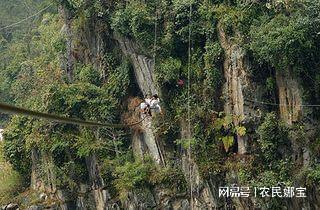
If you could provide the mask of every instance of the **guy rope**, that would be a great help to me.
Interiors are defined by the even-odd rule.
[[[121,128],[130,127],[138,124],[142,122],[145,118],[145,117],[140,120],[140,121],[130,124],[119,124],[103,123],[90,121],[86,121],[78,119],[59,116],[59,115],[44,113],[27,109],[18,107],[11,105],[3,103],[0,103],[0,112],[6,113],[9,114],[14,114],[19,115],[28,116],[36,118],[45,119],[56,122],[62,123],[79,125],[91,127],[106,127]]]
[[[191,37],[192,17],[192,2],[190,2],[189,11],[189,25],[188,44],[188,78],[187,95],[188,99],[187,104],[188,126],[188,134],[189,143],[188,141],[189,147],[188,151],[189,165],[189,173],[190,191],[190,206],[192,210],[193,208],[193,187],[192,178],[193,171],[192,156],[191,137],[191,118],[190,99],[191,79],[190,73],[191,63]]]

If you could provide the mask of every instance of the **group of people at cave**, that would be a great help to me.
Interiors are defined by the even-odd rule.
[[[151,96],[149,95],[147,95],[144,100],[140,105],[140,111],[144,114],[148,116],[152,116],[152,112],[158,113],[162,114],[162,110],[160,104],[160,99],[158,95],[156,94],[155,94]]]
[[[140,112],[148,116],[152,116],[152,112],[159,113],[162,115],[163,113],[162,109],[160,105],[160,99],[158,95],[156,94],[152,95],[147,95],[144,100],[140,105]],[[182,87],[185,85],[185,81],[183,79],[179,79],[178,81],[177,79],[176,86],[178,87]]]

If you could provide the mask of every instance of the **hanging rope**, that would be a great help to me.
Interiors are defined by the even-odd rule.
[[[289,106],[288,104],[284,104],[272,103],[259,101],[255,100],[246,99],[244,100],[250,102],[264,105],[277,106],[281,107],[282,106]],[[302,107],[320,107],[320,105],[318,104],[303,104],[299,105],[297,104],[293,106]]]
[[[188,125],[188,129],[189,149],[189,154],[188,152],[189,160],[189,172],[190,192],[190,204],[192,210],[193,208],[193,192],[192,173],[193,169],[192,160],[192,156],[191,137],[191,118],[190,99],[191,79],[190,73],[191,63],[191,34],[192,14],[192,3],[190,3],[189,12],[189,26],[188,45],[188,81],[187,94],[188,100],[187,104]]]
[[[157,37],[158,25],[157,20],[158,22],[158,6],[159,2],[157,1],[156,0],[155,10],[155,14],[154,31],[154,50],[153,54],[154,66],[154,71],[156,71],[156,63],[157,47]],[[157,141],[157,140],[155,141],[160,157],[161,161],[165,167],[166,163],[165,160],[159,145]],[[157,89],[160,90],[160,88],[156,82]]]
[[[154,51],[153,55],[154,63],[155,67],[154,68],[156,67],[156,59],[157,43],[157,24],[158,14],[157,7],[156,5],[155,11],[155,15],[154,30]]]
[[[54,4],[51,4],[49,5],[43,9],[34,14],[23,19],[15,23],[5,26],[1,28],[0,27],[0,31],[8,28],[16,26],[30,19],[39,15],[46,10],[52,6]]]
[[[102,123],[90,121],[85,121],[77,119],[64,117],[52,114],[49,114],[30,110],[13,106],[8,104],[2,103],[0,103],[0,112],[1,112],[9,114],[14,114],[18,115],[29,116],[40,119],[45,119],[56,122],[62,123],[79,125],[91,127],[106,127],[121,128],[130,127],[139,124],[144,120],[146,119],[146,115],[144,118],[137,122],[130,124],[114,124]]]
[[[157,59],[156,61],[157,51],[157,43],[158,35],[157,37],[158,29],[158,19],[160,15],[161,17],[161,13],[159,16],[158,4],[159,6],[159,1],[156,1],[155,9],[155,13],[154,30],[154,39],[153,54],[154,68],[154,72],[156,72],[156,65]],[[158,94],[162,92],[160,90],[161,88],[157,82],[155,82],[156,89],[160,91]]]

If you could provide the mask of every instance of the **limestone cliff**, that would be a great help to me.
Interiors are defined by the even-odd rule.
[[[30,119],[10,119],[7,150],[8,158],[17,169],[24,170],[20,155],[27,150],[30,154],[31,169],[21,204],[29,209],[98,210],[138,209],[193,210],[215,209],[228,210],[271,210],[275,209],[312,210],[320,209],[319,185],[320,181],[320,150],[318,105],[308,108],[307,104],[317,103],[320,87],[318,68],[320,62],[314,57],[310,64],[301,58],[306,50],[306,57],[317,55],[318,37],[315,32],[300,40],[300,36],[312,29],[300,30],[314,21],[288,19],[301,5],[292,6],[290,1],[190,1],[125,1],[79,1],[61,0],[51,24],[60,29],[53,41],[47,41],[51,28],[40,27],[32,32],[32,44],[12,56],[27,57],[25,51],[45,53],[39,39],[43,38],[50,53],[44,56],[33,55],[25,62],[36,69],[29,73],[21,72],[23,58],[10,64],[0,81],[0,86],[5,87],[11,82],[18,100],[26,100],[31,109],[82,120],[116,124],[115,128],[106,126],[92,127],[46,122]],[[307,187],[307,198],[263,198],[253,196],[246,198],[219,195],[219,186],[228,188],[247,187]],[[140,105],[146,95],[158,94],[165,114],[153,113],[151,117],[140,110]],[[30,94],[30,102],[22,93],[30,85],[35,89]],[[309,78],[304,78],[300,65],[311,69]],[[303,45],[299,51],[294,49],[307,39],[316,39]],[[154,48],[157,48],[157,63],[152,55]],[[0,46],[0,59],[5,54]],[[19,48],[21,43],[7,48]],[[311,49],[306,48],[312,44],[316,46]],[[298,13],[291,18],[300,18]],[[51,60],[52,54],[58,57]]]
[[[224,61],[223,68],[225,80],[226,81],[223,88],[223,95],[225,103],[224,108],[225,113],[232,114],[234,123],[237,126],[242,124],[257,115],[256,110],[251,106],[251,102],[248,100],[252,100],[256,98],[258,94],[256,87],[253,82],[250,78],[250,64],[247,56],[245,51],[242,47],[236,40],[241,38],[241,34],[238,33],[233,37],[228,36],[221,25],[218,25],[218,29],[220,42],[221,45],[224,50]],[[238,149],[238,154],[245,154],[248,149],[248,136],[243,137],[238,135],[237,137]]]
[[[277,71],[276,75],[277,87],[278,85],[279,103],[280,115],[283,120],[290,125],[294,122],[296,122],[301,119],[302,115],[302,106],[301,87],[296,79],[292,75],[291,69],[287,69],[289,70],[284,70],[283,72],[279,72]]]

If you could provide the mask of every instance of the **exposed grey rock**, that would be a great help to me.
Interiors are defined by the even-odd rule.
[[[43,207],[41,206],[33,205],[29,207],[28,206],[27,210],[43,210]]]
[[[144,128],[143,137],[145,143],[150,153],[154,159],[156,163],[160,164],[163,163],[163,160],[161,156],[161,152],[158,146],[156,138],[154,134],[154,129],[152,126],[152,118],[148,117],[142,122],[142,127]]]
[[[19,208],[18,204],[11,203],[9,204],[5,207],[5,210],[17,210]]]
[[[289,125],[290,125],[294,122],[298,121],[302,116],[302,99],[300,91],[301,89],[299,84],[295,78],[293,77],[290,69],[289,69],[282,72],[277,71],[276,74],[276,79],[278,88],[279,96],[279,103],[281,104],[279,107],[280,111],[280,115],[284,122],[285,122]]]
[[[138,53],[140,48],[131,40],[122,37],[116,34],[115,37],[119,43],[121,49],[124,54],[130,58],[133,64],[134,68],[135,77],[141,91],[144,95],[151,94],[159,94],[154,76],[154,60],[144,55]],[[165,161],[154,134],[154,129],[152,126],[152,117],[146,117],[142,124],[142,132],[134,132],[132,137],[133,141],[133,146],[135,153],[139,155],[143,154],[147,152],[152,156],[156,163],[163,164]],[[141,116],[142,119],[146,116]]]
[[[119,205],[117,203],[113,203],[109,209],[112,210],[120,210],[121,209]]]
[[[44,25],[47,25],[49,22],[50,21],[46,18],[45,18],[40,22]]]
[[[154,197],[150,189],[142,188],[144,189],[137,189],[133,192],[130,192],[128,196],[128,199],[125,201],[124,206],[125,209],[133,209],[131,210],[140,209],[154,209],[157,205],[155,201]]]
[[[86,158],[86,162],[89,174],[90,181],[91,187],[91,191],[93,194],[97,210],[102,210],[106,208],[107,206],[107,201],[110,197],[108,191],[105,189],[103,189],[104,185],[104,181],[101,176],[100,173],[97,159],[95,155]]]
[[[223,28],[219,23],[218,27],[219,39],[222,47],[224,50],[225,56],[223,67],[225,82],[223,89],[223,94],[225,98],[224,113],[233,115],[233,123],[237,126],[242,124],[247,120],[245,119],[249,117],[258,115],[256,110],[246,104],[246,100],[253,100],[258,92],[256,91],[256,87],[250,79],[249,74],[250,64],[245,52],[238,43],[233,41],[235,39],[241,37],[237,32],[235,37],[228,37]],[[238,154],[243,154],[247,153],[248,143],[248,136],[243,136],[237,135],[238,150]]]
[[[63,58],[63,63],[65,64],[61,67],[65,67],[64,69],[66,72],[67,77],[69,82],[72,82],[73,78],[73,70],[74,60],[75,60],[72,52],[73,50],[73,44],[72,39],[73,41],[72,22],[72,18],[71,11],[70,11],[64,6],[60,6],[59,11],[61,15],[62,15],[65,22],[64,21],[64,26],[62,27],[61,32],[66,38],[66,52]]]
[[[182,200],[181,205],[181,209],[184,210],[190,209],[190,205],[188,200]]]
[[[184,150],[182,154],[182,171],[184,174],[185,178],[188,183],[188,186],[192,187],[192,196],[193,198],[191,203],[187,200],[182,201],[181,206],[173,209],[190,209],[191,204],[193,209],[197,210],[204,209],[213,209],[218,208],[219,200],[217,196],[213,191],[212,187],[217,188],[216,186],[209,187],[209,180],[203,180],[200,175],[198,167],[194,160],[189,158],[188,154],[189,150]],[[187,139],[190,135],[187,129],[187,125],[185,121],[181,121],[181,139]]]
[[[31,175],[31,188],[37,191],[47,192],[54,193],[56,190],[56,184],[55,186],[56,180],[56,173],[54,169],[54,165],[52,155],[53,154],[42,152],[35,148],[34,147],[31,151],[32,166]],[[46,176],[42,176],[43,172]]]
[[[116,34],[115,37],[119,43],[122,51],[124,54],[130,58],[134,66],[135,72],[135,76],[140,89],[144,95],[151,94],[158,94],[158,89],[157,91],[156,83],[154,77],[154,61],[153,59],[146,56],[138,53],[139,49],[139,47],[132,41],[126,38],[124,38]]]

